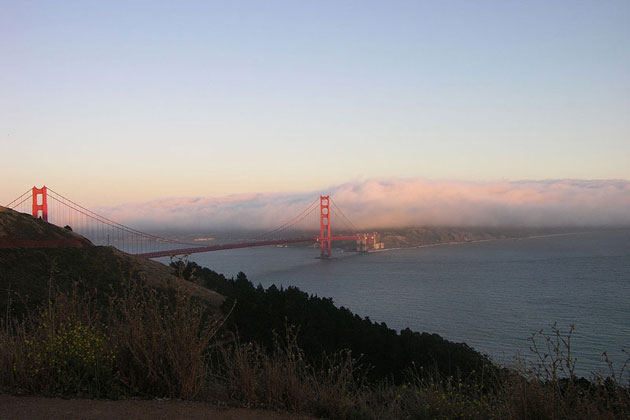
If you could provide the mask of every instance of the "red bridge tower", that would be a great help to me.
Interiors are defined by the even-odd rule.
[[[331,255],[331,235],[330,212],[330,200],[329,196],[320,196],[320,237],[317,239],[320,243],[321,251],[320,258],[329,258]]]
[[[42,188],[38,188],[34,186],[32,189],[32,217],[40,217],[40,210],[41,212],[41,217],[44,221],[48,221],[47,195],[47,187],[43,186]],[[41,196],[41,203],[38,203],[38,197]]]

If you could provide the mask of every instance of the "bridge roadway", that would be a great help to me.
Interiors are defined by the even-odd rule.
[[[314,242],[320,242],[320,237],[314,238],[303,238],[261,241],[245,242],[217,245],[178,249],[135,254],[140,257],[149,258],[154,258],[179,255],[189,255],[189,254],[233,249],[266,246],[281,245],[297,243]],[[356,240],[363,237],[359,235],[353,235],[351,236],[334,236],[330,237],[330,241]]]

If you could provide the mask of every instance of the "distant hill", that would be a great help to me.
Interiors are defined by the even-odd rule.
[[[380,236],[380,240],[384,243],[386,248],[408,247],[446,243],[454,243],[478,241],[495,239],[518,238],[549,234],[565,233],[572,230],[567,228],[548,228],[544,229],[526,228],[502,228],[480,227],[408,227],[410,228],[387,229],[378,229]]]
[[[28,307],[33,308],[47,296],[50,282],[54,287],[66,289],[76,282],[82,282],[88,287],[104,292],[117,288],[123,280],[145,278],[150,286],[166,290],[176,288],[206,301],[210,307],[219,308],[225,298],[219,294],[190,282],[183,280],[172,274],[172,269],[160,263],[124,253],[112,247],[93,246],[90,241],[80,235],[27,215],[0,206],[0,310],[6,314],[6,304],[11,300],[13,310],[19,311]]]

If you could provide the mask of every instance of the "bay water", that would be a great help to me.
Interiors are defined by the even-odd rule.
[[[630,228],[517,239],[507,239],[395,249],[369,253],[348,253],[333,249],[334,258],[327,260],[318,259],[319,250],[312,248],[290,248],[267,247],[224,251],[190,255],[189,260],[231,277],[243,270],[255,285],[296,286],[307,293],[332,298],[337,306],[344,306],[355,313],[398,330],[409,328],[416,331],[436,333],[451,341],[464,342],[504,365],[512,365],[517,354],[527,360],[533,360],[529,338],[541,329],[550,334],[554,322],[565,333],[574,325],[571,349],[577,360],[577,374],[589,377],[594,372],[609,373],[601,353],[606,351],[616,369],[620,369],[628,357],[621,349],[630,350]]]

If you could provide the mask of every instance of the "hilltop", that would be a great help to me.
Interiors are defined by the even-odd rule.
[[[0,248],[23,247],[89,247],[93,244],[87,239],[75,233],[68,229],[62,229],[46,222],[41,219],[0,206]]]
[[[177,277],[172,273],[172,269],[160,263],[124,253],[112,247],[93,246],[89,240],[69,230],[61,228],[37,218],[2,207],[0,207],[0,285],[0,309],[5,313],[8,300],[13,299],[13,310],[19,310],[22,305],[33,306],[39,303],[49,292],[49,281],[52,286],[66,290],[76,282],[82,282],[86,286],[105,292],[112,288],[116,289],[124,279],[145,279],[149,286],[164,290],[176,288],[205,301],[209,306],[217,311],[225,298],[217,293]]]

